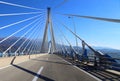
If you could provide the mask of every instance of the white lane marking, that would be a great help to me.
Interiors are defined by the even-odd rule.
[[[88,75],[92,77],[98,81],[102,81],[102,80],[98,78],[87,72],[81,69],[74,65],[72,66],[74,67]],[[69,64],[71,65],[73,64],[63,59],[63,61],[64,61]]]
[[[71,65],[73,64],[63,59],[63,61],[64,61],[69,64]]]
[[[44,67],[42,66],[37,73],[37,76],[36,74],[32,81],[37,81],[38,78],[42,71]]]

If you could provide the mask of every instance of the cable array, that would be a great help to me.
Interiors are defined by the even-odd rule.
[[[27,6],[16,4],[7,2],[1,1],[0,0],[0,4],[4,4],[8,5],[13,6],[24,8],[36,10],[42,10],[44,9],[40,9]]]
[[[0,4],[10,5],[11,6],[23,8],[35,10],[38,10],[34,12],[15,13],[10,13],[4,14],[0,14],[0,17],[8,17],[9,15],[9,18],[15,16],[28,15],[31,17],[27,18],[23,19],[24,20],[16,21],[14,22],[0,27],[0,31],[3,31],[5,29],[11,29],[11,27],[14,31],[14,32],[5,37],[3,37],[0,41],[0,45],[4,45],[4,43],[13,37],[16,37],[19,33],[19,37],[13,41],[11,39],[9,46],[5,46],[3,51],[3,56],[2,54],[3,58],[5,56],[11,56],[11,53],[14,53],[15,56],[20,55],[22,55],[32,53],[40,53],[40,49],[41,47],[39,46],[42,46],[37,44],[37,43],[41,43],[39,39],[41,39],[40,31],[44,31],[42,30],[41,29],[42,25],[44,28],[45,19],[46,15],[46,11],[44,9],[40,9],[32,7],[22,5],[18,4],[11,3],[3,1],[0,1]],[[24,24],[24,26],[18,25],[20,24]],[[20,26],[22,27],[14,28],[18,26]],[[27,23],[27,24],[25,24],[23,23]],[[32,16],[30,16],[31,14]],[[30,22],[28,23],[26,22]]]

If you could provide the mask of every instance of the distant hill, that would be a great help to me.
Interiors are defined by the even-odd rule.
[[[100,51],[104,53],[105,54],[107,54],[115,58],[120,58],[120,50],[116,49],[108,48],[95,48],[95,49]]]
[[[0,44],[0,52],[3,52],[4,51],[16,41],[21,37],[10,37],[10,38],[1,43]],[[21,49],[22,50],[27,44],[30,40],[31,39],[23,38],[11,48],[11,52],[13,52],[26,40],[27,40],[26,44],[25,42]],[[35,40],[32,40],[29,45],[31,45],[34,41]],[[0,41],[4,39],[5,38],[0,38]],[[41,44],[40,42],[39,44]],[[29,47],[29,46],[28,45],[28,47]]]

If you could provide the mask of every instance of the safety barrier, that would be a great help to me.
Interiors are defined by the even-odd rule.
[[[0,68],[5,67],[10,65],[11,63],[16,64],[27,61],[28,60],[39,57],[47,54],[34,54],[32,55],[25,55],[19,56],[13,57],[15,56],[11,57],[6,57],[0,58]]]

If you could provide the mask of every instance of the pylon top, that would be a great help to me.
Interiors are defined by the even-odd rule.
[[[50,10],[52,8],[48,7],[47,6],[47,10]]]

